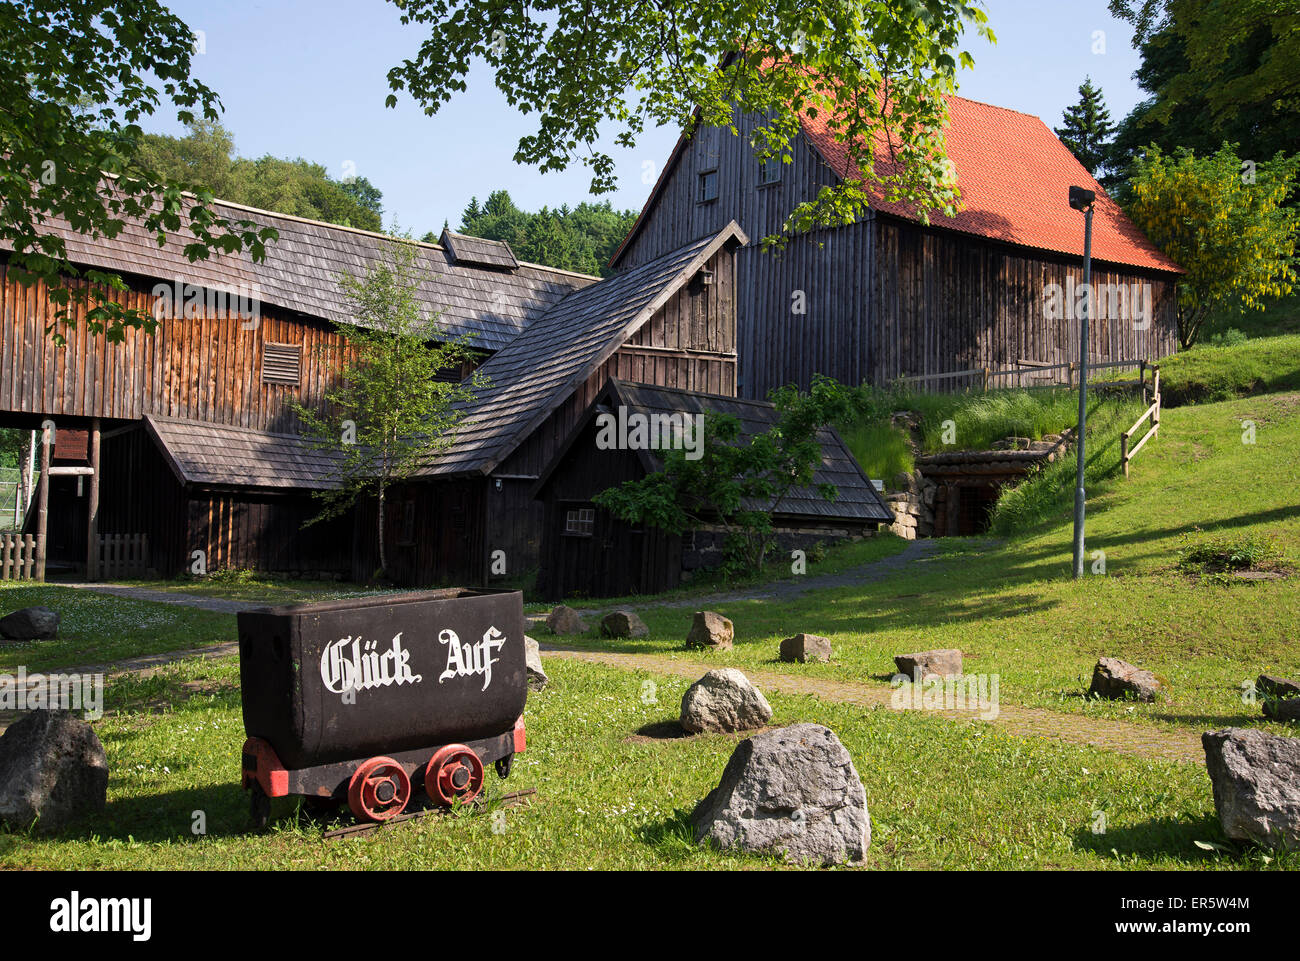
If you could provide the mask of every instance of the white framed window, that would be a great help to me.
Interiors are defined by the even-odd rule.
[[[568,536],[591,537],[594,533],[594,527],[595,513],[594,508],[571,508],[566,511],[564,533]]]

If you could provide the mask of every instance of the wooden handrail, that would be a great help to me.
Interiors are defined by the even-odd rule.
[[[1158,434],[1161,406],[1159,365],[1153,365],[1153,402],[1129,430],[1121,433],[1121,460],[1123,475],[1129,477],[1129,464],[1150,438]],[[1152,421],[1152,426],[1136,445],[1130,449],[1129,443],[1132,436],[1149,416]]]

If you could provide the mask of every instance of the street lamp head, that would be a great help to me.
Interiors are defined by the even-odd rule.
[[[1095,203],[1095,191],[1075,186],[1069,187],[1069,205],[1074,209],[1081,211],[1085,211]]]

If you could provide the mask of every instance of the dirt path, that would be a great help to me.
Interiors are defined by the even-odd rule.
[[[267,606],[267,602],[240,601],[205,597],[197,595],[115,585],[107,583],[61,583],[56,586],[78,589],[111,596],[136,600],[172,604],[217,612],[234,614],[243,610]]]
[[[737,601],[760,600],[782,601],[792,599],[812,591],[854,586],[876,582],[902,572],[914,563],[925,562],[936,552],[939,545],[935,540],[911,540],[900,553],[841,572],[777,581],[765,586],[737,591],[664,600],[642,599],[618,607],[601,608],[576,607],[583,616],[598,618],[613,610],[631,608],[636,610],[693,608],[701,610],[704,606]],[[535,624],[546,620],[547,613],[525,615],[529,622]]]
[[[1001,703],[996,718],[987,721],[1016,736],[1050,738],[1148,758],[1157,758],[1186,763],[1203,763],[1204,757],[1199,734],[1191,731],[1171,730],[1121,721],[1087,717],[1048,710]],[[745,674],[762,690],[794,695],[810,695],[821,699],[864,707],[890,709],[894,689],[884,685],[794,676],[770,671],[748,670]],[[708,669],[708,662],[661,655],[637,654],[580,650],[542,645],[542,656],[696,679]],[[937,710],[930,713],[966,723],[981,723],[978,710]]]
[[[1197,732],[1174,730],[1001,703],[996,719],[987,721],[1014,735],[1048,737],[1133,755],[1203,764],[1203,752]],[[637,609],[698,607],[738,600],[785,600],[810,592],[878,581],[903,571],[911,564],[928,560],[939,546],[932,540],[911,541],[899,554],[843,572],[776,582],[761,588],[662,601],[637,602]],[[760,688],[786,694],[814,696],[825,700],[871,708],[891,709],[893,689],[884,685],[797,676],[753,669],[747,674]],[[707,662],[663,655],[637,654],[573,649],[542,643],[543,656],[696,679],[708,668]],[[218,657],[238,652],[236,641],[210,647],[148,655],[107,664],[64,668],[59,673],[102,673],[109,676],[130,672],[146,675],[183,658],[198,656]],[[109,595],[231,613],[263,604],[103,584],[86,584],[77,587]],[[979,722],[978,712],[949,710],[933,712],[964,723]],[[583,615],[596,616],[600,611],[584,608]],[[534,622],[545,618],[537,614],[529,619]],[[0,717],[0,730],[8,719]]]

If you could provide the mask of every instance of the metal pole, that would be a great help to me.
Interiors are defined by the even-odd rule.
[[[1077,471],[1074,512],[1074,534],[1073,577],[1077,580],[1083,577],[1085,556],[1085,452],[1088,355],[1088,324],[1092,301],[1091,278],[1091,250],[1093,207],[1089,204],[1085,216],[1084,274],[1083,282],[1086,290],[1080,314],[1079,406],[1076,443],[1077,461]]]
[[[89,492],[87,503],[87,553],[86,578],[89,583],[99,579],[99,511],[101,468],[100,462],[101,450],[101,426],[99,418],[92,418],[90,430],[90,465],[93,471],[90,479]]]

